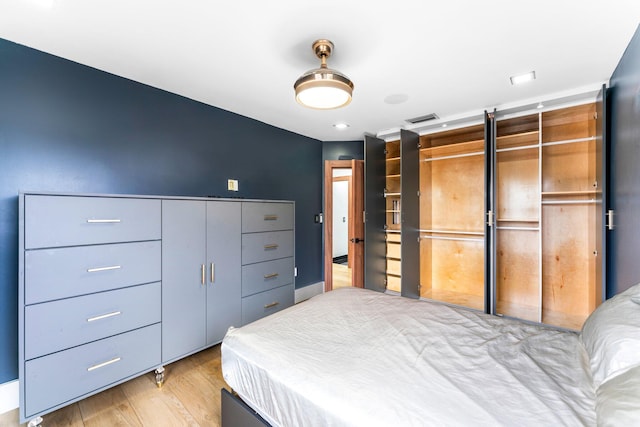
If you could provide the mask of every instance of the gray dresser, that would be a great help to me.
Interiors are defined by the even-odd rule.
[[[24,193],[19,195],[19,358],[20,420],[38,426],[39,416],[155,369],[161,384],[163,365],[220,342],[229,326],[240,326],[292,305],[294,301],[294,202],[139,196]]]
[[[242,323],[246,324],[290,306],[294,304],[294,213],[293,204],[258,202],[244,202],[242,206]]]

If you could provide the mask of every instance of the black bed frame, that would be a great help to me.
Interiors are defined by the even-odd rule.
[[[221,390],[221,423],[222,427],[272,427],[264,419],[238,397],[237,395],[233,394],[223,387]]]

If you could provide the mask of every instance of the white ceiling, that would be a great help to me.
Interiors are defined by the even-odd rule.
[[[592,90],[609,79],[640,21],[640,0],[484,0],[421,1],[417,0],[323,0],[226,0],[0,0],[0,37],[280,127],[319,140],[360,140],[365,132],[382,134],[407,125],[405,119],[436,112],[443,122],[454,117],[476,114],[488,108],[513,106],[524,100],[532,102]],[[327,111],[308,110],[296,104],[292,84],[302,73],[319,65],[310,45],[318,38],[332,39],[336,49],[327,63],[351,78],[355,85],[353,102],[345,108]],[[535,70],[538,79],[521,86],[511,86],[509,76]],[[351,126],[340,132],[331,125],[342,120]],[[388,100],[408,99],[399,105]]]

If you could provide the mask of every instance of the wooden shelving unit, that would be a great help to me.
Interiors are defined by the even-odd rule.
[[[596,175],[595,103],[498,121],[496,140],[496,297],[497,313],[579,330],[588,315],[601,299],[597,277],[596,216],[601,214],[601,196]]]
[[[400,140],[385,143],[386,168],[385,200],[386,208],[386,279],[387,289],[399,293],[401,292],[401,236],[400,232],[401,226],[401,173]]]
[[[484,211],[484,130],[483,125],[420,136],[420,296],[483,310],[484,306],[484,260],[485,244],[483,224]]]
[[[542,165],[542,193],[541,197],[542,223],[542,321],[579,330],[586,318],[597,306],[602,299],[600,282],[597,275],[598,249],[596,219],[602,211],[600,181],[596,175],[597,161],[595,103],[542,113],[541,147]]]

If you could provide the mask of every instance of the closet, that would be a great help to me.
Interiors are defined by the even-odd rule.
[[[484,119],[477,117],[468,124],[447,129],[433,127],[422,134],[402,130],[400,140],[385,141],[384,193],[386,289],[403,295],[430,299],[492,313],[574,329],[578,328],[603,299],[603,175],[602,117],[598,117],[599,103],[591,101],[583,104],[551,108],[524,108],[520,111],[485,112]]]
[[[495,210],[496,256],[496,274],[495,281],[497,313],[579,330],[589,313],[593,311],[602,299],[602,285],[598,264],[602,264],[602,242],[600,238],[602,209],[601,140],[596,138],[596,103],[582,105],[514,118],[496,120],[495,176],[496,190]]]

